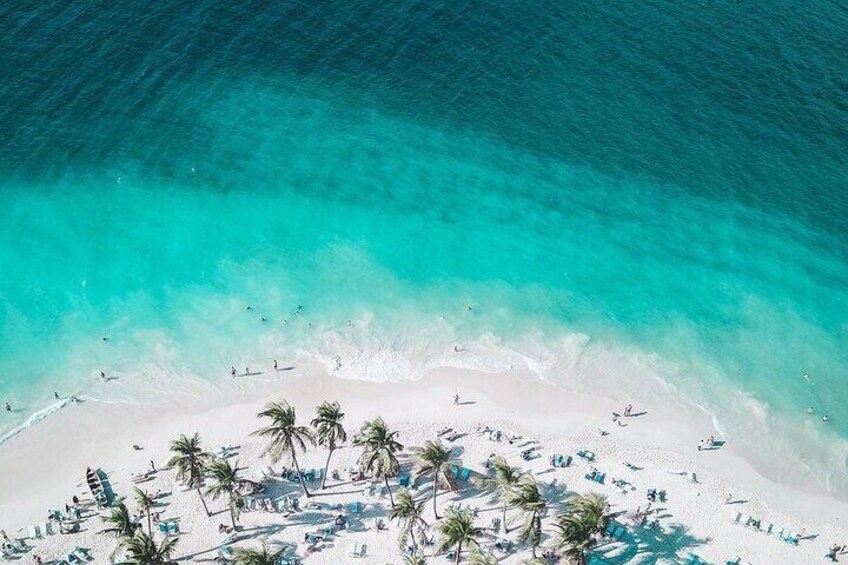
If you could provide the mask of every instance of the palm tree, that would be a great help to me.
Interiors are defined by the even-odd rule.
[[[485,552],[478,548],[470,556],[469,565],[497,565],[498,561],[496,556],[489,552]]]
[[[581,495],[572,500],[565,511],[557,515],[555,527],[558,531],[557,540],[558,545],[565,550],[565,554],[571,562],[575,562],[581,565],[585,564],[585,553],[595,544],[595,536],[603,530],[607,505],[606,496],[595,493],[585,495]]]
[[[307,488],[297,460],[297,451],[306,451],[307,444],[314,445],[315,440],[310,429],[304,426],[296,426],[296,410],[286,402],[270,402],[257,416],[261,418],[267,418],[271,419],[271,424],[254,431],[251,435],[270,438],[270,443],[262,455],[269,455],[273,464],[285,456],[289,457],[292,461],[304,492],[307,497],[311,496]]]
[[[405,555],[403,559],[403,565],[426,565],[426,558],[419,553],[415,552],[409,555]]]
[[[523,511],[526,519],[519,535],[520,542],[530,541],[533,558],[537,558],[536,549],[540,542],[542,530],[541,519],[547,505],[541,495],[536,481],[530,473],[525,473],[520,479],[508,497],[508,502]]]
[[[324,490],[327,475],[329,471],[329,463],[334,450],[341,444],[347,441],[347,435],[342,423],[345,414],[341,411],[340,406],[337,402],[329,403],[325,401],[317,407],[317,417],[312,420],[311,424],[315,429],[318,444],[327,447],[329,451],[321,484],[321,489]]]
[[[261,549],[237,548],[234,552],[234,561],[235,565],[276,565],[283,557],[285,553],[289,550],[289,546],[285,546],[277,551],[270,551],[263,541]]]
[[[165,538],[158,546],[150,535],[146,534],[141,530],[133,536],[124,540],[123,544],[126,550],[129,563],[137,565],[163,565],[168,563],[178,541],[176,538]]]
[[[152,536],[151,508],[155,505],[155,500],[146,492],[134,486],[134,497],[137,505],[138,505],[141,512],[146,514],[148,525],[148,535]]]
[[[119,538],[132,538],[140,524],[134,520],[125,504],[121,501],[117,506],[113,507],[107,516],[102,519],[110,526],[100,531],[100,533],[109,534]]]
[[[195,489],[205,510],[207,517],[211,516],[201,490],[204,479],[204,468],[207,462],[214,456],[202,450],[200,444],[200,435],[196,432],[191,438],[183,435],[171,442],[170,450],[173,454],[166,464],[167,468],[176,470],[176,476],[186,487]]]
[[[206,465],[206,474],[214,483],[206,489],[206,493],[216,500],[223,495],[227,496],[231,520],[234,528],[237,528],[237,521],[243,504],[244,490],[248,488],[252,489],[256,487],[256,483],[244,478],[239,473],[245,469],[238,466],[238,460],[233,467],[228,460],[216,458]]]
[[[401,528],[400,543],[401,548],[405,548],[407,539],[411,537],[413,550],[417,549],[418,545],[416,535],[416,531],[423,540],[425,530],[429,527],[422,517],[425,501],[416,502],[409,490],[405,488],[398,491],[396,504],[389,513],[389,520],[398,520]]]
[[[399,471],[399,463],[395,454],[403,449],[403,445],[396,441],[397,431],[390,431],[381,417],[371,421],[366,421],[363,425],[359,435],[353,444],[364,448],[359,461],[360,467],[364,470],[371,471],[374,477],[383,477],[393,508],[395,504],[388,481],[389,476],[396,476]]]
[[[443,478],[448,464],[450,462],[451,450],[445,447],[440,440],[427,440],[422,447],[413,448],[413,452],[416,468],[416,478],[428,474],[432,475],[433,485],[432,492],[433,506],[435,518],[439,520],[436,501],[439,480]]]
[[[482,478],[477,481],[482,488],[492,490],[500,499],[502,503],[502,518],[504,533],[508,533],[507,516],[508,500],[511,493],[517,484],[521,476],[519,470],[510,466],[504,457],[500,456],[496,456],[490,461],[494,476]]]
[[[473,544],[479,548],[479,544],[476,540],[482,533],[482,529],[474,525],[474,519],[470,509],[459,509],[453,508],[448,510],[444,520],[437,525],[441,538],[438,548],[438,552],[445,552],[452,548],[456,547],[455,563],[459,563],[463,545],[469,545]]]

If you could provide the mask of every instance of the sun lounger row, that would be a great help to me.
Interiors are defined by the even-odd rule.
[[[768,535],[774,535],[784,541],[793,545],[797,545],[800,540],[800,534],[794,533],[790,530],[782,528],[776,528],[773,523],[763,524],[761,519],[739,513],[730,521],[734,524],[737,524]]]

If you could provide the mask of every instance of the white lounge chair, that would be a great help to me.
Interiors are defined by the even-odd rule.
[[[351,557],[358,558],[362,558],[366,556],[367,545],[356,542],[349,546],[349,553]]]
[[[36,525],[30,525],[28,528],[28,537],[32,539],[37,539],[41,538],[40,530],[38,526]]]

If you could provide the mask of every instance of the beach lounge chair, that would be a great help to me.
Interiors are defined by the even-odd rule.
[[[766,528],[762,530],[765,534],[770,535],[771,535],[772,531],[773,531],[774,525],[773,523],[769,523],[766,527]]]
[[[225,546],[218,548],[217,553],[221,560],[226,562],[230,562],[234,560],[234,555],[232,550],[230,546]]]
[[[89,561],[94,560],[94,557],[90,555],[90,552],[86,549],[76,546],[72,552],[75,555],[82,561]]]
[[[692,553],[688,553],[686,559],[686,565],[707,565],[701,558],[696,555]]]
[[[42,522],[39,527],[42,533],[45,537],[53,534],[50,522]]]
[[[361,513],[363,509],[362,505],[360,502],[356,501],[357,502],[353,502],[349,503],[348,508],[349,513]]]
[[[399,476],[399,485],[403,487],[408,487],[410,483],[410,476],[405,474]]]
[[[741,558],[737,556],[735,556],[735,557],[731,559],[726,561],[726,565],[740,565],[741,563]]]
[[[366,545],[356,542],[349,546],[349,556],[356,558],[361,558],[365,557],[367,549]]]
[[[460,471],[460,475],[459,477],[460,479],[465,481],[469,480],[470,474],[470,469],[466,468],[463,467]]]
[[[578,450],[577,453],[578,456],[587,461],[594,461],[595,457],[595,453],[587,450]]]
[[[742,513],[740,512],[738,512],[736,516],[731,522],[734,524],[740,524],[741,522],[742,517]]]
[[[41,535],[40,530],[38,525],[30,525],[28,528],[28,537],[32,539],[40,539]]]

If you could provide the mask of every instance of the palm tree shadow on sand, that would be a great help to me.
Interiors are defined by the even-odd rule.
[[[660,563],[679,562],[679,554],[694,551],[699,547],[710,542],[712,538],[701,538],[691,535],[685,526],[677,523],[663,526],[662,530],[650,530],[639,527],[631,527],[621,543],[602,543],[595,547],[592,553],[601,555],[609,565],[620,565],[634,563],[641,565],[652,565]]]

